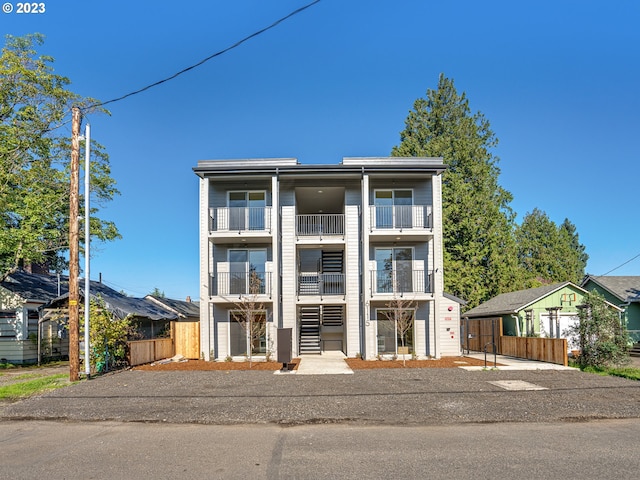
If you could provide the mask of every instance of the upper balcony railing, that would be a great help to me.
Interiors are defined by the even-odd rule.
[[[271,232],[271,207],[266,207],[213,207],[209,209],[209,230],[212,232],[245,232],[249,231],[262,232]]]
[[[296,234],[298,237],[309,236],[315,236],[319,237],[328,236],[344,236],[344,214],[304,214],[300,215],[296,215]]]
[[[373,270],[371,273],[371,295],[379,295],[390,294],[403,296],[407,294],[428,293],[433,293],[433,271],[417,270]]]
[[[239,298],[244,297],[248,298],[264,296],[271,298],[272,288],[272,272],[252,272],[220,272],[216,275],[211,275],[209,288],[210,296],[226,296]]]
[[[394,206],[370,206],[370,220],[371,230],[397,229],[401,231],[405,229],[429,229],[433,227],[432,209],[432,205],[396,205]]]
[[[345,295],[345,275],[342,273],[302,273],[298,275],[298,295],[317,295],[321,296],[328,295]]]

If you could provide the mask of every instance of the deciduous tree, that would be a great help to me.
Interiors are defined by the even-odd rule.
[[[90,107],[97,103],[94,99],[81,97],[68,89],[71,80],[54,72],[52,57],[37,54],[36,47],[43,45],[43,37],[37,33],[21,37],[8,36],[0,58],[0,280],[24,263],[43,263],[58,269],[65,266],[64,254],[68,247],[69,175],[70,141],[67,130],[61,128],[70,121],[70,110],[73,105],[80,107],[86,114],[106,111]],[[97,215],[99,207],[119,193],[111,176],[108,156],[98,143],[94,142],[92,146],[91,178],[92,192],[91,233],[94,238],[105,241],[119,238],[119,233],[113,222],[100,219]]]

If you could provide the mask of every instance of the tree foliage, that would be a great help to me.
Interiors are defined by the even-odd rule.
[[[129,317],[122,319],[118,318],[106,308],[103,299],[91,299],[90,304],[89,328],[90,348],[90,358],[91,370],[98,373],[106,371],[113,365],[126,359],[126,340],[136,333]],[[80,336],[84,336],[84,325],[80,325]]]
[[[472,114],[465,94],[458,94],[452,80],[440,75],[437,90],[428,89],[426,98],[417,99],[405,122],[405,128],[401,133],[401,143],[392,150],[393,156],[411,156],[442,157],[448,168],[443,175],[443,226],[445,285],[447,291],[467,300],[470,308],[518,283],[515,243],[512,232],[514,217],[509,204],[513,196],[498,184],[498,160],[491,152],[498,142],[487,119],[480,113]]]
[[[459,94],[452,80],[440,75],[437,90],[428,89],[426,97],[417,99],[406,120],[400,143],[392,149],[392,156],[442,157],[447,169],[442,176],[443,225],[445,290],[467,301],[469,309],[498,294],[536,286],[554,281],[578,281],[583,277],[587,259],[584,246],[580,244],[576,228],[567,218],[559,228],[538,209],[526,216],[521,227],[516,224],[515,215],[510,206],[512,195],[499,184],[498,158],[492,153],[499,143],[486,118],[481,112],[472,113],[465,93]]]
[[[65,266],[64,254],[68,247],[69,177],[70,140],[67,129],[62,129],[70,120],[71,106],[79,106],[85,114],[95,112],[90,106],[97,103],[94,99],[81,97],[68,89],[70,79],[54,73],[51,57],[37,54],[36,47],[43,45],[43,37],[37,33],[20,37],[7,36],[0,58],[0,280],[24,263],[43,263],[57,270]],[[92,205],[91,218],[91,233],[94,238],[105,241],[120,238],[114,223],[97,217],[98,207],[119,193],[111,176],[108,157],[101,145],[93,141],[91,164]]]
[[[580,347],[579,363],[581,368],[589,366],[599,368],[621,365],[628,362],[629,335],[620,318],[619,314],[609,306],[601,295],[596,292],[589,292],[584,297],[584,305],[579,312],[579,322],[569,329],[569,334]]]
[[[532,287],[563,281],[571,281],[578,284],[584,275],[584,271],[588,257],[584,251],[585,247],[580,244],[575,226],[567,219],[559,226],[549,219],[546,213],[536,208],[531,213],[527,213],[515,232],[518,248],[518,261]]]

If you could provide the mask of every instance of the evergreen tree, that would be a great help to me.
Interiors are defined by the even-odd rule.
[[[426,98],[417,99],[405,122],[405,128],[401,133],[401,143],[392,150],[392,156],[409,156],[442,157],[448,167],[443,176],[443,224],[445,287],[447,291],[468,301],[470,308],[500,293],[520,286],[522,279],[517,263],[516,247],[513,234],[514,216],[509,205],[512,195],[498,184],[498,158],[491,152],[498,142],[489,123],[481,113],[472,114],[465,93],[458,94],[452,80],[440,75],[437,90],[428,89]]]
[[[35,48],[43,43],[42,35],[35,34],[22,37],[8,36],[0,57],[0,280],[24,263],[40,263],[59,269],[65,266],[65,253],[68,243],[69,177],[70,140],[66,131],[61,128],[69,120],[71,107],[75,105],[87,112],[89,106],[98,102],[89,98],[83,98],[67,89],[70,80],[53,72],[51,56],[38,56]],[[119,238],[118,230],[112,222],[102,220],[96,216],[98,206],[119,193],[110,174],[108,157],[100,145],[94,142],[92,146],[91,178],[92,190],[91,232],[94,239],[109,240]]]
[[[585,247],[579,243],[578,236],[574,225],[567,219],[559,226],[549,219],[546,213],[536,208],[525,216],[521,224],[516,231],[516,236],[518,248],[518,259],[527,276],[527,286],[534,287],[539,285],[565,281],[579,282],[584,275],[584,271],[588,257],[584,251]]]

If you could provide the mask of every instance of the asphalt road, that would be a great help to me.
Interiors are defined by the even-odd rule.
[[[579,422],[597,419],[640,419],[640,382],[573,371],[468,371],[460,369],[394,369],[357,371],[352,375],[299,376],[256,371],[162,372],[127,371],[90,380],[13,404],[0,404],[0,422],[11,420],[38,420],[185,423],[217,425],[269,424],[284,425],[326,424],[415,426],[478,423],[524,422],[528,423]],[[542,389],[538,390],[509,390],[517,387]]]
[[[516,424],[510,423],[433,426],[403,426],[306,425],[291,427],[272,425],[220,425],[113,423],[70,423],[29,421],[0,423],[0,478],[14,480],[40,478],[53,479],[104,479],[125,478],[148,479],[331,479],[396,478],[419,479],[524,479],[596,478],[637,479],[640,466],[640,419],[628,420],[601,420],[583,423],[558,423]]]

